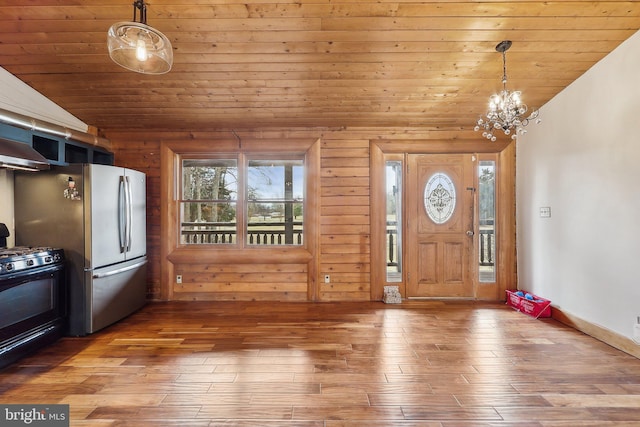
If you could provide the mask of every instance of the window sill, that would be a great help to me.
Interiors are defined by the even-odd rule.
[[[176,264],[244,264],[259,263],[292,264],[307,263],[312,260],[312,255],[308,250],[303,247],[281,246],[271,246],[267,248],[260,247],[240,249],[230,248],[223,248],[211,245],[195,245],[175,248],[167,257],[170,262]]]

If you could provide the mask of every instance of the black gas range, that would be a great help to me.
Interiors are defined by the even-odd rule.
[[[62,337],[66,326],[67,308],[67,296],[65,272],[65,258],[63,249],[45,247],[20,247],[0,248],[0,322],[0,369],[16,361],[27,354]]]

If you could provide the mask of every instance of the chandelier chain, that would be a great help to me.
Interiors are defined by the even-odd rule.
[[[506,51],[505,49],[502,53],[503,61],[503,75],[502,80],[503,86],[503,90],[506,90],[507,77],[506,58]]]

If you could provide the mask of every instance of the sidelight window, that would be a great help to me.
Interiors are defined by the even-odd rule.
[[[484,160],[479,162],[478,177],[479,184],[478,193],[479,207],[478,211],[479,221],[479,237],[478,242],[479,264],[479,282],[496,282],[496,267],[495,263],[496,253],[496,225],[495,221],[496,203],[495,161]]]
[[[402,277],[402,182],[403,164],[401,160],[386,160],[386,242],[387,282],[402,282]]]

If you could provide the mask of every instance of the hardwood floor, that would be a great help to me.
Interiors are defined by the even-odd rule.
[[[640,424],[640,360],[549,319],[535,320],[500,304],[422,301],[391,305],[380,303],[327,303],[191,302],[152,303],[122,322],[90,337],[66,338],[0,372],[0,403],[70,404],[71,426],[305,426],[349,427],[374,426],[636,426]]]

